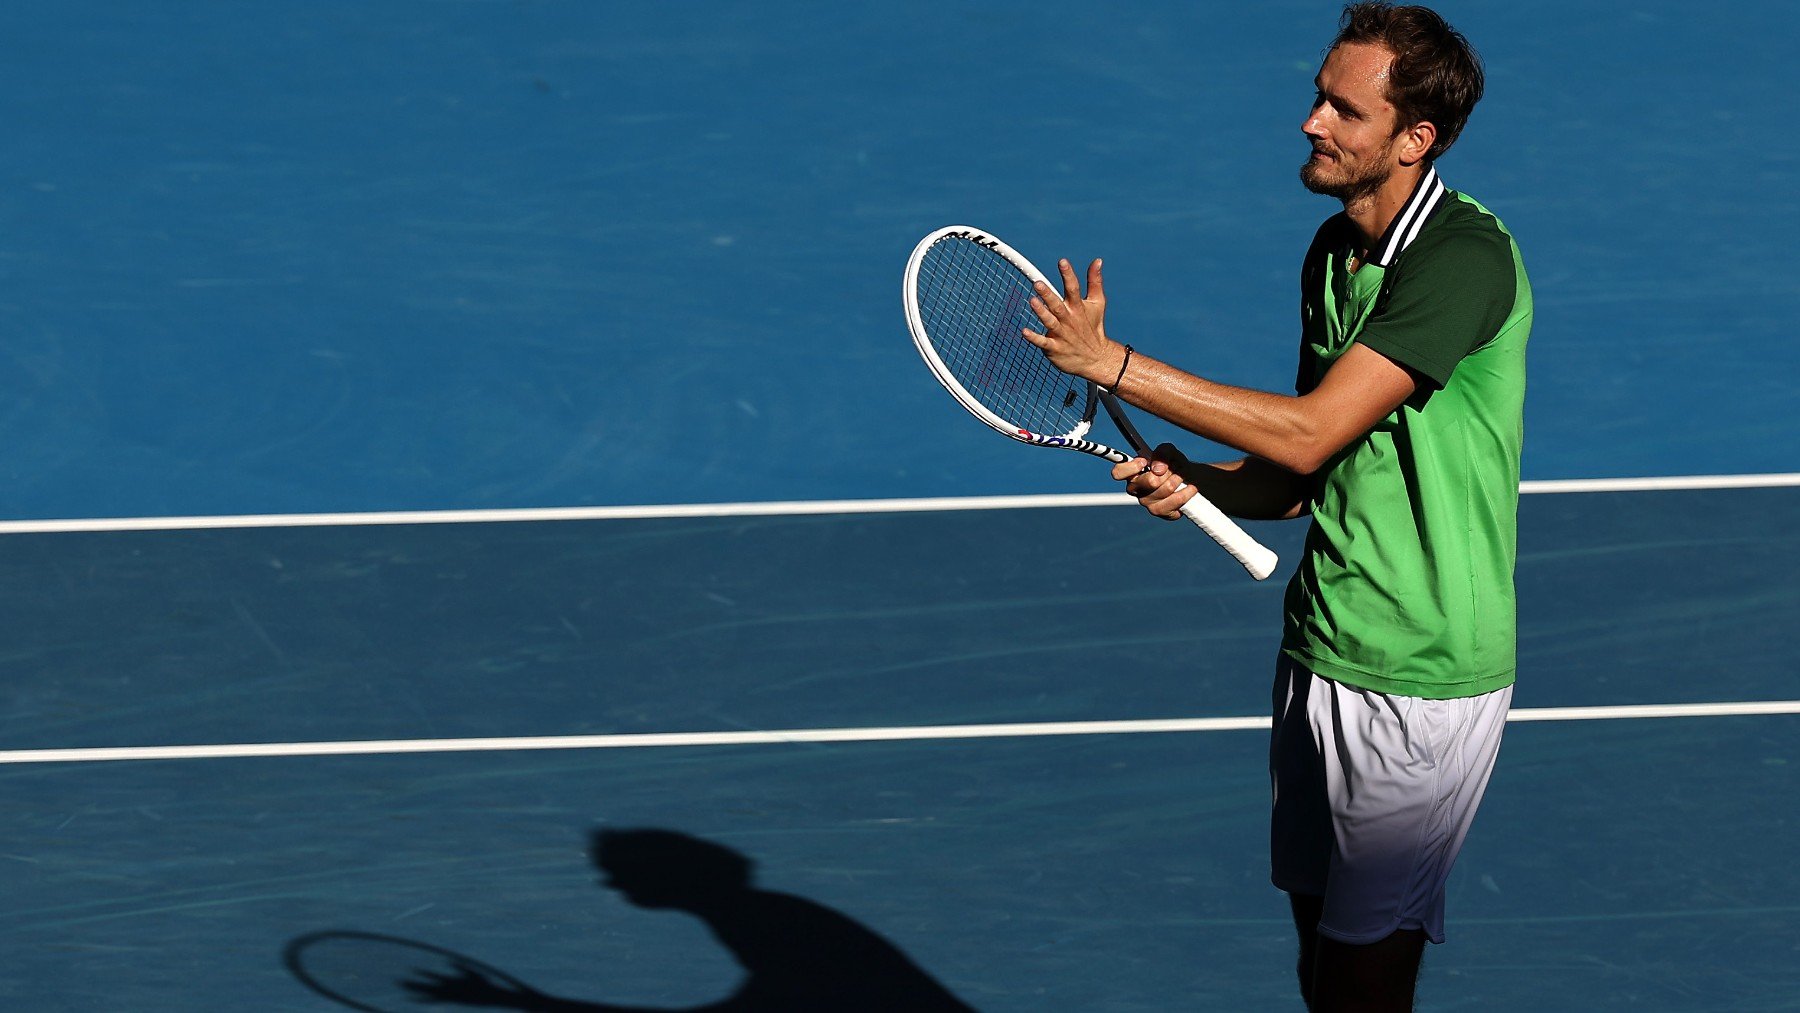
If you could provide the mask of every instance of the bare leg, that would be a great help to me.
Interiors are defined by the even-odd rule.
[[[1313,989],[1318,941],[1317,927],[1323,911],[1323,897],[1299,894],[1288,894],[1299,945],[1297,973],[1301,995],[1309,1010],[1313,1008]]]
[[[1364,945],[1342,943],[1323,936],[1318,938],[1310,999],[1315,1013],[1408,1013],[1412,1010],[1416,982],[1426,939],[1422,930],[1398,930],[1381,941]]]

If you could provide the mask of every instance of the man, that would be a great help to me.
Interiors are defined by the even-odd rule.
[[[1491,773],[1511,695],[1515,662],[1514,559],[1526,343],[1533,314],[1529,286],[1513,240],[1493,214],[1439,182],[1434,162],[1452,145],[1483,89],[1480,62],[1465,40],[1429,9],[1359,2],[1348,7],[1316,80],[1317,98],[1302,128],[1313,150],[1300,172],[1306,188],[1341,200],[1344,209],[1322,225],[1303,263],[1300,369],[1294,397],[1220,385],[1178,370],[1106,337],[1100,261],[1090,265],[1085,298],[1070,262],[1062,260],[1063,296],[1042,285],[1033,304],[1046,333],[1025,332],[1059,368],[1110,387],[1126,401],[1249,456],[1219,465],[1189,462],[1168,446],[1113,470],[1151,513],[1171,520],[1197,491],[1238,517],[1312,517],[1305,548],[1286,594],[1271,749],[1273,881],[1288,894],[1299,935],[1301,993],[1313,1010],[1409,1010],[1425,941],[1442,942],[1445,881]]]

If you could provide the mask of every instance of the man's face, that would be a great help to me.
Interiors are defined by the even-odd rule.
[[[1395,150],[1399,144],[1397,111],[1385,96],[1392,55],[1384,46],[1348,42],[1332,49],[1316,77],[1317,98],[1301,128],[1312,144],[1313,154],[1300,168],[1301,181],[1309,190],[1348,202],[1375,193],[1396,168]]]

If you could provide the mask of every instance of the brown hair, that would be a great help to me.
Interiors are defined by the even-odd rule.
[[[1349,42],[1380,45],[1394,55],[1387,84],[1387,100],[1396,107],[1399,129],[1427,120],[1437,128],[1437,138],[1427,156],[1433,160],[1451,147],[1483,93],[1484,75],[1481,59],[1466,39],[1435,12],[1422,6],[1395,6],[1386,2],[1357,2],[1346,5],[1340,20],[1340,29],[1330,48]]]

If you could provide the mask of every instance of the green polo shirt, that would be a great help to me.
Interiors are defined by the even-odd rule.
[[[1285,600],[1283,651],[1316,673],[1344,683],[1392,694],[1441,699],[1481,694],[1512,684],[1516,666],[1516,609],[1513,579],[1527,341],[1532,319],[1532,294],[1517,247],[1500,221],[1474,200],[1445,188],[1432,169],[1363,264],[1351,270],[1358,235],[1346,216],[1337,215],[1320,227],[1301,272],[1303,339],[1297,389],[1309,392],[1350,344],[1359,342],[1413,371],[1420,384],[1410,400],[1314,474],[1311,528]]]

